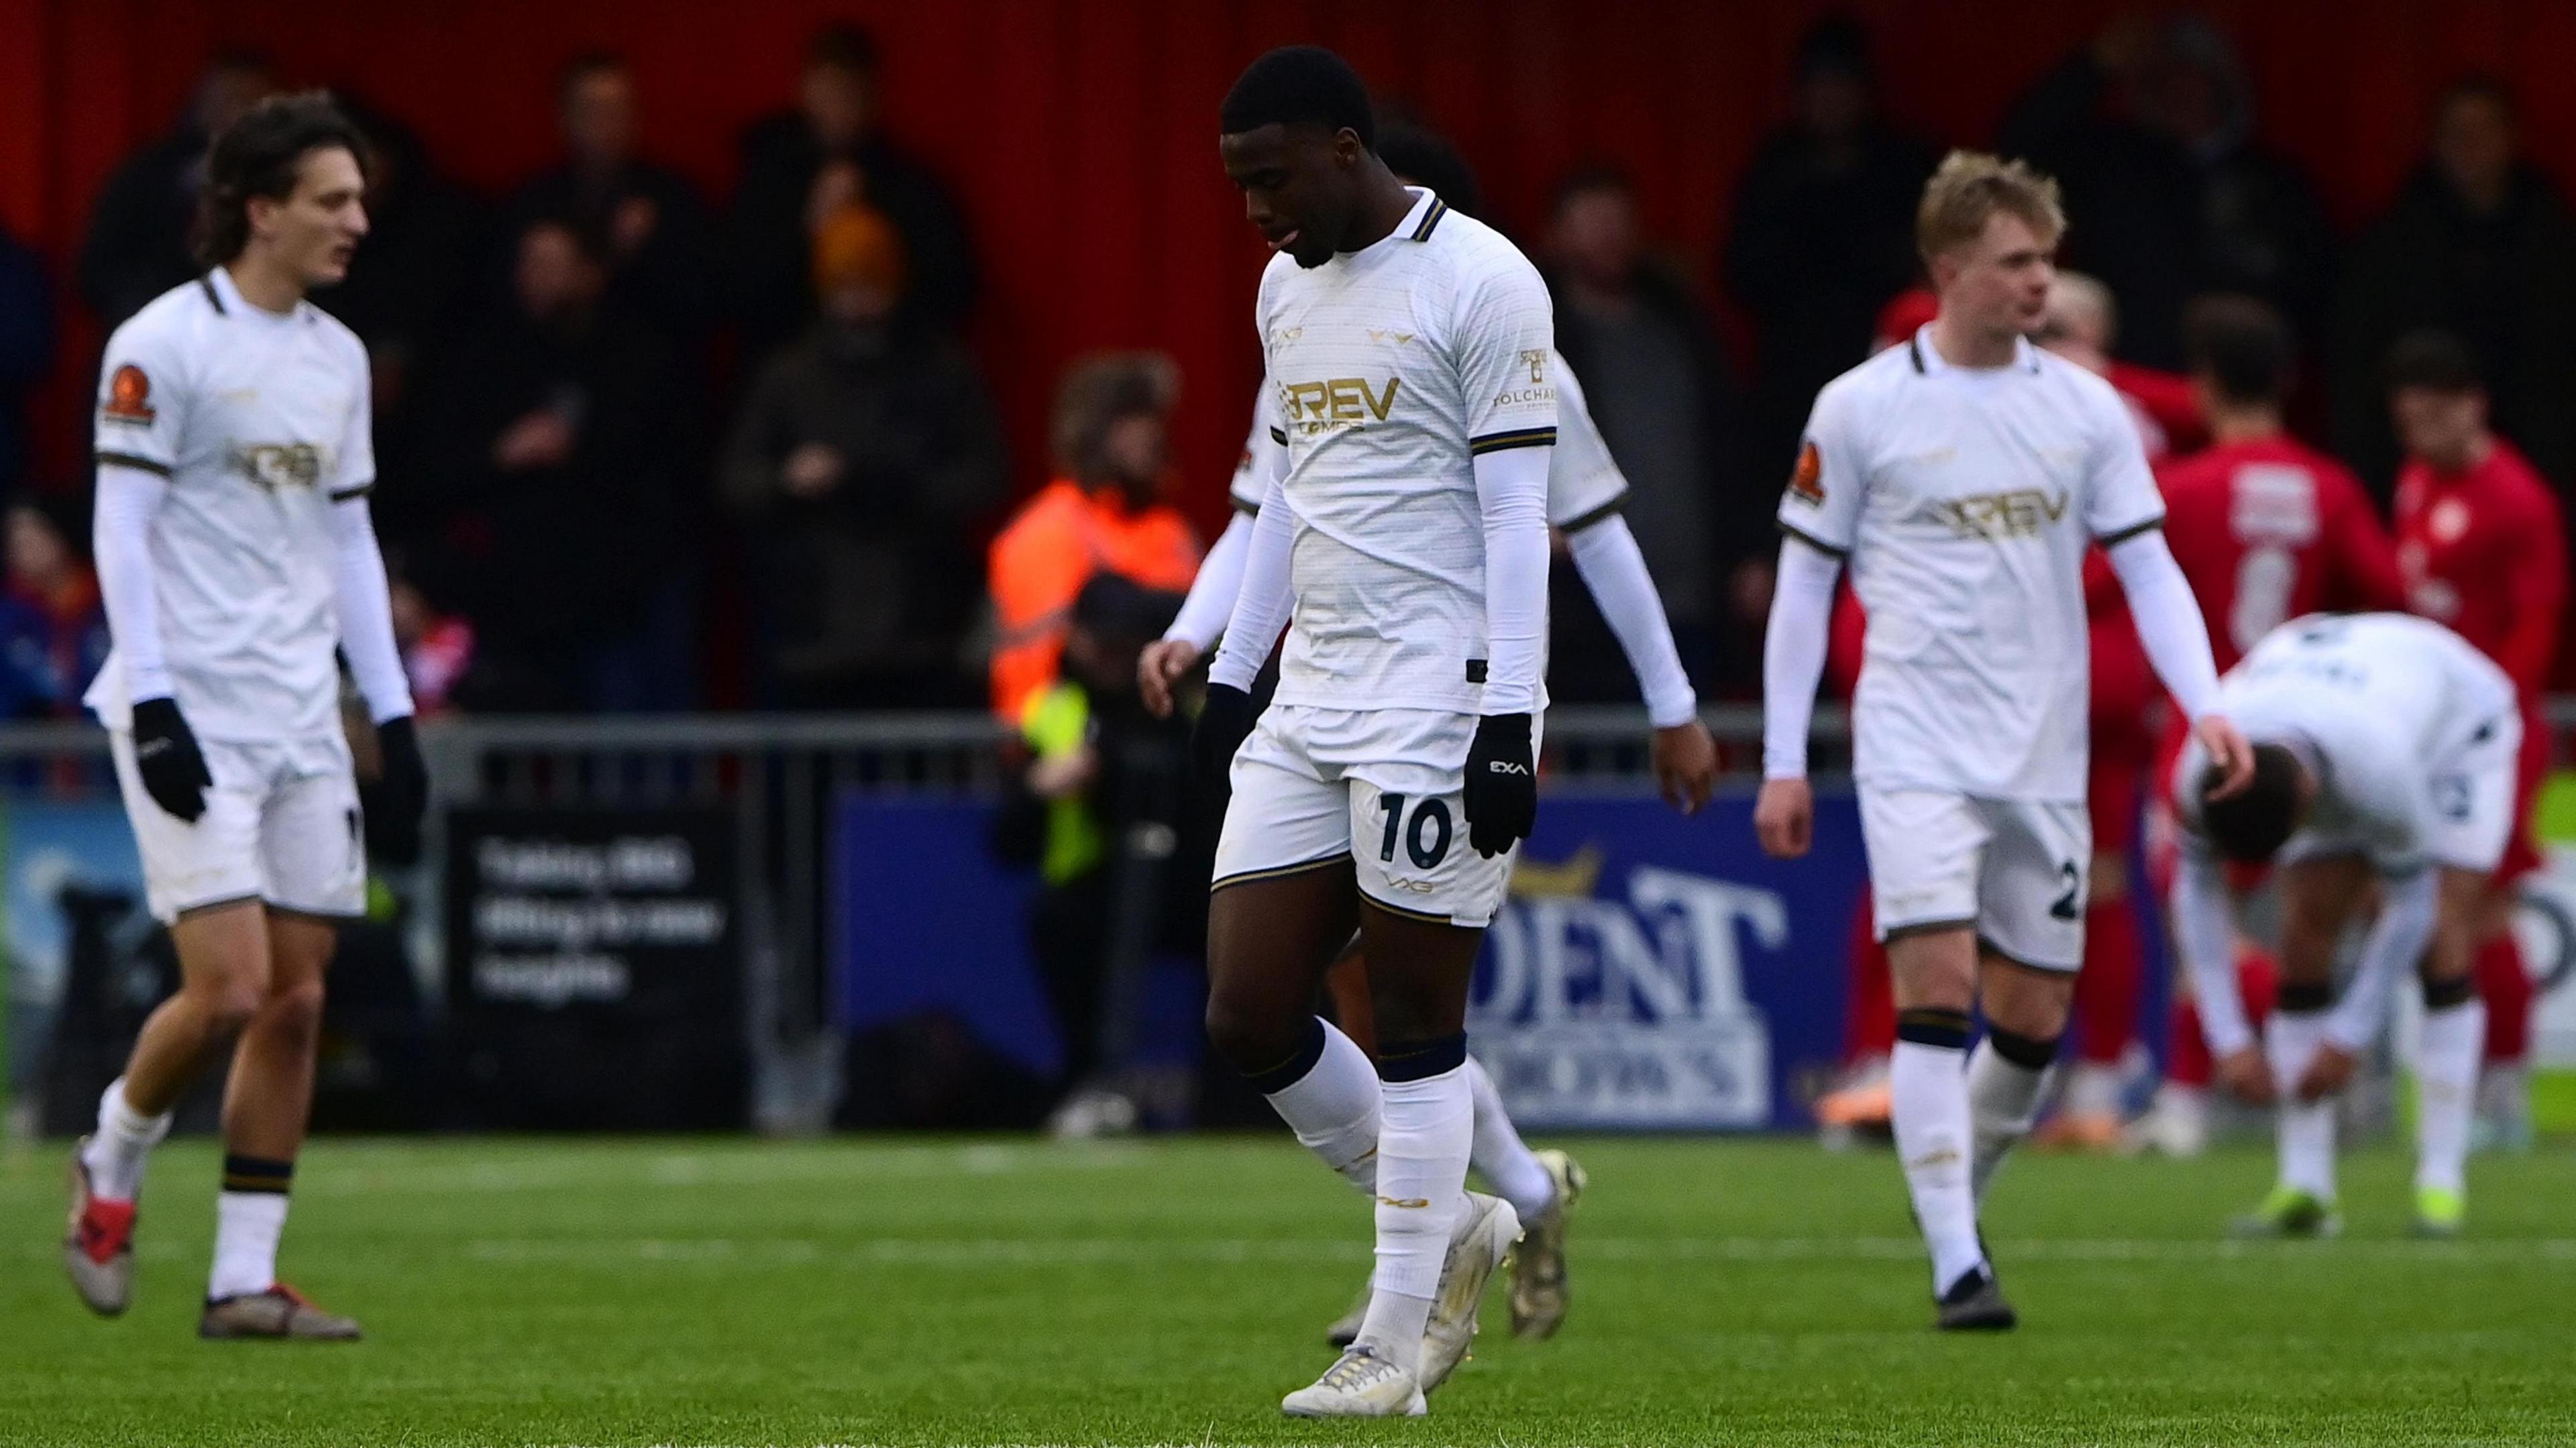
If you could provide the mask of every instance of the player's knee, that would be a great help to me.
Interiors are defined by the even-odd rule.
[[[255,1018],[266,1002],[267,992],[264,976],[256,972],[226,972],[193,987],[190,993],[197,998],[199,1008],[212,1029],[223,1035],[238,1034]]]
[[[1281,1011],[1270,1005],[1241,995],[1218,991],[1211,993],[1205,1018],[1208,1037],[1217,1052],[1241,1074],[1262,1073],[1293,1053],[1302,1045],[1311,1013]]]
[[[2421,981],[2422,1002],[2427,1011],[2439,1011],[2467,1004],[2479,995],[2478,977],[2472,972],[2464,972],[2456,975],[2440,976],[2428,974]]]
[[[315,978],[306,978],[291,984],[280,986],[270,992],[262,1009],[262,1020],[265,1027],[273,1032],[305,1038],[318,1036],[325,1005],[325,990],[322,982]]]

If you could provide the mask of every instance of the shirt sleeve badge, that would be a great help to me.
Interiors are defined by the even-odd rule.
[[[108,420],[139,425],[150,425],[156,418],[156,410],[149,405],[150,385],[148,377],[139,366],[128,364],[119,367],[111,376],[107,398],[101,408],[101,416]]]
[[[1788,492],[1791,497],[1811,506],[1822,506],[1826,495],[1822,480],[1822,467],[1820,451],[1810,439],[1803,442],[1788,487]]]

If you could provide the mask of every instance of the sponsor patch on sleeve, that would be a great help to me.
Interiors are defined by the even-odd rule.
[[[1810,439],[1803,442],[1788,486],[1789,496],[1812,506],[1821,506],[1825,500],[1820,451]]]
[[[140,366],[126,364],[117,368],[110,378],[107,397],[101,407],[101,416],[108,420],[139,425],[151,425],[157,414],[150,404],[150,381]]]

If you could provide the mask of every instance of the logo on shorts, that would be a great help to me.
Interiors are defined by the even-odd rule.
[[[1789,496],[1812,506],[1821,506],[1825,499],[1820,451],[1811,439],[1803,442],[1788,487]]]
[[[1434,893],[1437,887],[1433,881],[1388,876],[1385,882],[1394,888],[1412,893],[1426,895]]]
[[[1529,769],[1515,761],[1497,759],[1488,761],[1489,772],[1504,775],[1528,775]]]
[[[111,376],[107,399],[101,406],[101,416],[107,420],[137,425],[150,425],[158,414],[149,404],[150,385],[148,377],[139,366],[127,364],[119,367]]]

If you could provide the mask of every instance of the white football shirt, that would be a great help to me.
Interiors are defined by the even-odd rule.
[[[1778,520],[1786,531],[1849,563],[1853,585],[1868,615],[1864,661],[1854,700],[1855,777],[1874,786],[1947,790],[1978,798],[2077,802],[2086,799],[2089,650],[2081,567],[2091,541],[2114,542],[2162,523],[2163,505],[2126,406],[2102,378],[2022,342],[2009,367],[1957,369],[1939,358],[1928,327],[1828,384],[1819,394]]]
[[[1418,187],[1414,206],[1389,237],[1309,270],[1281,253],[1261,279],[1257,315],[1286,457],[1283,494],[1296,518],[1291,568],[1294,608],[1277,700],[1328,708],[1480,711],[1486,658],[1483,526],[1472,461],[1479,453],[1556,443],[1560,370],[1552,365],[1552,306],[1536,269],[1500,234]]]
[[[1551,527],[1575,532],[1616,512],[1629,489],[1589,413],[1588,403],[1573,369],[1551,348],[1547,372],[1557,390],[1557,439],[1550,458],[1547,511]],[[1230,484],[1229,497],[1237,511],[1257,515],[1269,478],[1285,469],[1286,435],[1279,419],[1276,391],[1266,380],[1256,398],[1252,426]]]
[[[2383,869],[2401,870],[2420,863],[2437,822],[2436,769],[2479,736],[2516,718],[2516,693],[2509,676],[2466,641],[2436,622],[2407,614],[2310,615],[2284,624],[2264,637],[2220,683],[2221,709],[2252,741],[2288,743],[2306,752],[2319,775],[2320,791],[2313,811],[2287,848],[2295,854],[2323,843],[2366,851]],[[2184,751],[2172,778],[2178,814],[2187,826],[2198,825],[2198,791],[2181,785],[2199,779],[2208,761],[2196,740]]]
[[[307,301],[281,316],[245,301],[220,267],[155,299],[113,333],[104,352],[95,430],[97,462],[162,475],[170,484],[149,536],[161,640],[177,703],[196,735],[216,740],[269,741],[335,733],[340,729],[331,506],[373,484],[369,366],[364,346],[347,327]],[[129,727],[131,702],[119,653],[113,647],[84,701],[113,729]]]

